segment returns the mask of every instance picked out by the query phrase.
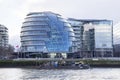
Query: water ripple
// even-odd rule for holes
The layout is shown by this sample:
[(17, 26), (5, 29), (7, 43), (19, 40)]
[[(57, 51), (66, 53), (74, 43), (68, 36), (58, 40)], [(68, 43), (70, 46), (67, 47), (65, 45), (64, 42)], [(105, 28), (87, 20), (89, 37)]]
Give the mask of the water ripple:
[(13, 68), (0, 68), (0, 80), (120, 80), (120, 68), (97, 68), (82, 70), (57, 70), (58, 69), (54, 70), (45, 70), (33, 69), (29, 69)]

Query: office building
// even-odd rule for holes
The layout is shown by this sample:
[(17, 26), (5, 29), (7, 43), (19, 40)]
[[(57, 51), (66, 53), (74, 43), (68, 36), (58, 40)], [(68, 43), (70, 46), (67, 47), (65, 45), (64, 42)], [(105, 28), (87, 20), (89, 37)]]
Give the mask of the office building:
[(4, 47), (8, 47), (8, 30), (5, 26), (0, 24), (0, 46)]
[[(76, 36), (75, 39), (77, 40), (77, 44), (81, 46), (76, 46), (78, 47), (78, 51), (81, 55), (82, 53), (81, 57), (112, 57), (113, 55), (113, 22), (110, 20), (93, 20), (87, 19), (89, 20), (85, 19), (77, 19), (69, 18), (68, 20), (70, 24), (71, 22), (74, 32), (75, 33), (79, 33), (74, 35)], [(75, 23), (80, 23), (76, 25)], [(77, 37), (78, 36), (80, 37)], [(78, 38), (80, 39), (77, 39)]]
[(113, 28), (113, 33), (114, 39), (113, 37), (114, 41), (114, 57), (120, 57), (120, 23), (116, 24)]
[(29, 55), (33, 54), (46, 53), (51, 53), (52, 55), (59, 53), (67, 53), (74, 52), (73, 49), (73, 41), (75, 40), (73, 30), (71, 26), (65, 19), (61, 17), (61, 15), (55, 13), (49, 12), (31, 12), (33, 13), (29, 13), (25, 19), (25, 22), (23, 22), (21, 34), (21, 50), (22, 52), (27, 54)]
[(76, 53), (73, 54), (75, 58), (80, 58), (82, 55), (82, 50), (83, 40), (82, 42), (83, 36), (83, 23), (82, 22), (75, 19), (70, 19), (69, 17), (68, 21), (71, 25), (73, 29), (75, 35), (74, 48), (74, 52)]

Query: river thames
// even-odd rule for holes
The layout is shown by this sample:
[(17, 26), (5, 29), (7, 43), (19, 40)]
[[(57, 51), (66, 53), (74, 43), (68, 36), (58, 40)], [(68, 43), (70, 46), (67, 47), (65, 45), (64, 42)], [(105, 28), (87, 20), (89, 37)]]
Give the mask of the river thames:
[(47, 70), (31, 69), (15, 68), (0, 68), (0, 80), (120, 80), (120, 68), (94, 68), (90, 69), (78, 70), (63, 70), (65, 69), (61, 70)]

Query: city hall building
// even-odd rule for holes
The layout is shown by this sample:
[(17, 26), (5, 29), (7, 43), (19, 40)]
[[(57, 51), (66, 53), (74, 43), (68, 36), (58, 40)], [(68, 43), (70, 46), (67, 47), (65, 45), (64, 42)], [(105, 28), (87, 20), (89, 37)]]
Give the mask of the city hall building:
[[(66, 53), (69, 53), (74, 52), (73, 45), (74, 39), (75, 41), (74, 34), (73, 30), (70, 24), (65, 19), (61, 17), (61, 15), (55, 13), (49, 12), (35, 12), (31, 13), (27, 14), (27, 15), (24, 22), (23, 23), (21, 33), (21, 52), (27, 57), (31, 57), (31, 55), (37, 55), (42, 53), (45, 54), (44, 55), (42, 55), (43, 58), (44, 56), (46, 54), (43, 53), (47, 53), (48, 53), (50, 57), (60, 57), (62, 53), (62, 56), (63, 54), (65, 58), (66, 57)], [(58, 54), (60, 55), (57, 55)]]
[(51, 12), (34, 12), (27, 14), (27, 15), (24, 22), (23, 23), (21, 33), (21, 50), (22, 56), (25, 55), (25, 57), (34, 57), (37, 55), (39, 55), (41, 57), (50, 56), (48, 57), (54, 58), (63, 57), (78, 58), (82, 58), (87, 57), (85, 58), (98, 57), (112, 57), (113, 55), (113, 21), (109, 20), (104, 20), (86, 19), (76, 19), (70, 18), (66, 20), (65, 19), (61, 17), (61, 15)]

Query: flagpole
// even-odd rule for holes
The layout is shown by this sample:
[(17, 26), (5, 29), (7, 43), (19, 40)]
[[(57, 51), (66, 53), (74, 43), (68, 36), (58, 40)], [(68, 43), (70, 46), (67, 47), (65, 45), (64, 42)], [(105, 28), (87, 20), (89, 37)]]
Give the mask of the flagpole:
[(17, 58), (19, 58), (19, 46), (18, 45), (16, 46), (17, 50)]

